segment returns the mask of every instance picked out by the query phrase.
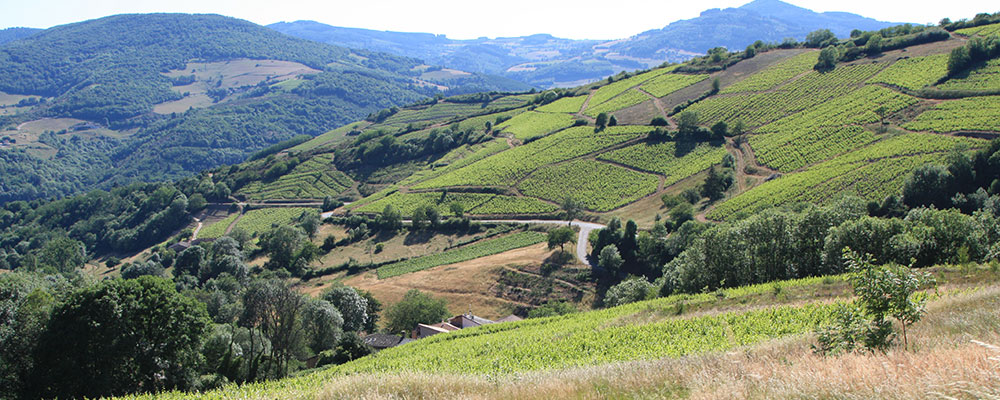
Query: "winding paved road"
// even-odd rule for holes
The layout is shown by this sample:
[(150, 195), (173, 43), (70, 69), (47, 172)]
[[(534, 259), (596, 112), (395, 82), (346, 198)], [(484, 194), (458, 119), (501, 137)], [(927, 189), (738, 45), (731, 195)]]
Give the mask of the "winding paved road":
[(603, 229), (607, 227), (601, 224), (578, 221), (565, 221), (543, 220), (475, 220), (479, 222), (506, 223), (541, 224), (556, 225), (564, 225), (568, 224), (580, 228), (577, 241), (577, 247), (576, 254), (578, 259), (584, 264), (589, 266), (591, 265), (588, 259), (587, 247), (590, 231), (597, 229)]

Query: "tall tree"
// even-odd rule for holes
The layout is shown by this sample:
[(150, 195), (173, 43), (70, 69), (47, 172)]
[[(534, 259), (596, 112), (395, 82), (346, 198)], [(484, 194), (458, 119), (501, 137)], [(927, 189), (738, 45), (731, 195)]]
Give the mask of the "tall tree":
[(38, 365), (31, 386), (36, 397), (97, 397), (125, 394), (138, 391), (157, 391), (169, 389), (190, 389), (199, 363), (199, 352), (203, 335), (210, 323), (203, 304), (177, 293), (172, 282), (162, 278), (145, 276), (132, 280), (110, 280), (75, 292), (54, 311), (36, 358)]

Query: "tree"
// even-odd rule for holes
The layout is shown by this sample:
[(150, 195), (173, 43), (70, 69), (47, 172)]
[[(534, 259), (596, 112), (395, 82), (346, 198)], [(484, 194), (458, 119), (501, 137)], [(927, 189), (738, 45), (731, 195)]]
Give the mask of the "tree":
[(835, 43), (837, 39), (835, 34), (828, 29), (821, 29), (808, 33), (805, 39), (805, 43), (807, 47), (818, 48), (830, 46), (830, 45)]
[(699, 117), (697, 113), (692, 111), (684, 111), (678, 115), (676, 119), (678, 126), (679, 131), (686, 134), (697, 130), (699, 121)]
[(368, 308), (367, 299), (363, 297), (353, 288), (346, 286), (336, 286), (324, 292), (322, 298), (332, 304), (340, 313), (343, 319), (343, 330), (350, 332), (356, 332), (362, 330), (366, 325), (368, 318)]
[(596, 125), (598, 129), (602, 129), (605, 128), (608, 122), (608, 115), (603, 112), (598, 114), (596, 118)]
[(306, 327), (305, 335), (307, 339), (310, 350), (315, 354), (334, 348), (342, 337), (342, 327), (344, 322), (341, 314), (335, 306), (326, 300), (311, 300), (307, 304), (303, 313), (303, 323)]
[(728, 135), (729, 131), (728, 126), (724, 121), (719, 121), (710, 128), (713, 135), (715, 139), (721, 139)]
[(613, 115), (611, 115), (608, 121), (607, 125), (611, 127), (619, 125), (618, 124), (618, 122), (615, 116)]
[(714, 166), (709, 169), (708, 175), (701, 189), (701, 194), (713, 201), (717, 200), (723, 197), (725, 191), (730, 186), (726, 176), (717, 172)]
[(243, 296), (244, 309), (239, 321), (240, 326), (250, 329), (251, 335), (258, 333), (271, 345), (247, 350), (248, 366), (248, 380), (254, 380), (269, 377), (282, 377), (288, 374), (288, 362), (297, 355), (302, 355), (301, 351), (306, 344), (308, 325), (305, 320), (305, 311), (309, 300), (278, 279), (260, 279), (252, 282), (247, 286)]
[(387, 204), (380, 215), (378, 217), (376, 222), (380, 229), (387, 231), (394, 232), (402, 228), (402, 216), (400, 212), (390, 204)]
[(145, 276), (132, 280), (109, 280), (74, 292), (54, 311), (48, 328), (42, 339), (37, 356), (38, 372), (33, 378), (34, 397), (98, 397), (125, 394), (141, 390), (152, 392), (169, 389), (191, 390), (199, 362), (202, 338), (210, 322), (203, 304), (177, 293), (172, 282), (162, 278)]
[(366, 309), (367, 318), (363, 331), (371, 333), (376, 332), (378, 319), (382, 309), (382, 304), (376, 299), (372, 293), (368, 291), (355, 289), (366, 301), (367, 305), (367, 311)]
[(950, 204), (952, 189), (953, 176), (944, 166), (931, 164), (924, 164), (913, 171), (904, 182), (902, 193), (904, 204), (912, 208), (933, 205), (939, 208), (947, 208)]
[(450, 202), (449, 208), (455, 218), (463, 218), (464, 216), (465, 208), (463, 204), (457, 201)]
[(419, 230), (423, 228), (425, 222), (429, 221), (428, 220), (427, 212), (430, 207), (426, 205), (422, 205), (415, 208), (412, 214), (411, 220), (413, 229)]
[(195, 193), (188, 199), (188, 203), (187, 212), (192, 213), (196, 212), (206, 207), (207, 201), (204, 196), (200, 193)]
[(694, 212), (694, 208), (689, 202), (681, 202), (670, 209), (669, 214), (670, 219), (674, 227), (678, 227), (688, 221), (693, 220)]
[(827, 46), (820, 53), (817, 64), (814, 67), (815, 70), (821, 72), (829, 72), (836, 68), (836, 64), (840, 56), (839, 52), (835, 46)]
[(79, 241), (63, 236), (47, 242), (42, 248), (39, 260), (42, 266), (54, 268), (54, 271), (65, 275), (75, 273), (77, 269), (83, 266), (86, 261), (86, 251), (83, 244)]
[(865, 53), (872, 55), (880, 53), (882, 50), (882, 44), (883, 40), (882, 36), (878, 34), (875, 34), (870, 37), (865, 45)]
[(564, 218), (568, 221), (572, 221), (580, 217), (583, 212), (582, 204), (572, 197), (568, 196), (563, 199), (561, 203), (561, 208), (564, 214)]
[(552, 249), (558, 246), (561, 252), (564, 252), (564, 243), (572, 241), (575, 233), (571, 227), (559, 227), (549, 231), (547, 236), (548, 248)]
[[(848, 341), (862, 339), (867, 350), (883, 350), (891, 345), (894, 330), (888, 318), (896, 319), (902, 329), (904, 348), (908, 348), (907, 327), (920, 320), (925, 311), (926, 297), (917, 295), (917, 291), (926, 286), (934, 283), (929, 273), (917, 273), (908, 268), (897, 264), (875, 265), (870, 256), (862, 256), (846, 248), (844, 254), (851, 276), (850, 280), (856, 297), (856, 309), (842, 311), (843, 315), (837, 319), (840, 325), (828, 330), (839, 334), (820, 333), (820, 350), (824, 352), (835, 352), (839, 350), (853, 350), (857, 344)], [(862, 332), (846, 335), (840, 332)]]
[(388, 332), (396, 334), (403, 333), (405, 337), (410, 331), (414, 330), (419, 323), (430, 324), (439, 322), (448, 316), (447, 303), (445, 299), (437, 299), (416, 289), (411, 289), (404, 295), (403, 299), (388, 308), (385, 315), (387, 322), (386, 328)]
[(313, 210), (308, 210), (302, 212), (296, 220), (297, 224), (306, 234), (309, 238), (313, 238), (317, 232), (322, 222), (318, 213)]
[(617, 275), (621, 268), (624, 262), (617, 248), (613, 243), (604, 247), (600, 252), (598, 259), (598, 265), (605, 269), (612, 275)]
[(951, 50), (947, 66), (949, 76), (954, 76), (968, 68), (972, 64), (972, 59), (970, 56), (968, 48), (964, 46)]

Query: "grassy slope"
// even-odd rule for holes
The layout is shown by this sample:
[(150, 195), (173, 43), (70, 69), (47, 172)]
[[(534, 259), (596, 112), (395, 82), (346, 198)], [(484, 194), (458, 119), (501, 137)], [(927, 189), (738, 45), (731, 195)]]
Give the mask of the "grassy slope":
[[(995, 363), (984, 363), (989, 352), (976, 353), (968, 340), (1000, 341), (1000, 316), (993, 312), (1000, 303), (997, 268), (934, 267), (940, 286), (931, 295), (930, 314), (909, 332), (915, 353), (894, 348), (885, 358), (911, 361), (892, 370), (852, 371), (859, 367), (878, 367), (887, 361), (880, 356), (850, 355), (838, 358), (815, 357), (809, 348), (811, 327), (825, 320), (833, 300), (843, 300), (850, 289), (843, 277), (813, 278), (744, 287), (697, 295), (679, 295), (592, 312), (481, 327), (429, 338), (322, 371), (280, 381), (232, 387), (204, 394), (204, 398), (336, 398), (362, 394), (377, 397), (395, 396), (410, 397), (446, 389), (453, 382), (469, 382), (466, 394), (473, 397), (512, 395), (504, 389), (562, 397), (555, 389), (590, 397), (631, 393), (640, 397), (657, 396), (667, 389), (709, 398), (729, 390), (766, 397), (826, 396), (846, 392), (863, 398), (898, 384), (889, 394), (895, 399), (927, 396), (927, 386), (915, 384), (925, 378), (941, 384), (963, 380), (977, 390), (984, 389), (997, 372)], [(959, 366), (960, 360), (970, 367), (957, 370), (923, 369), (935, 362)], [(744, 368), (716, 368), (735, 359)], [(355, 383), (378, 379), (381, 384), (365, 388)], [(189, 394), (163, 394), (163, 398), (182, 398)], [(891, 376), (893, 380), (871, 379), (867, 375)], [(746, 371), (763, 374), (756, 379)], [(589, 382), (585, 377), (605, 377)], [(838, 375), (823, 375), (838, 370)]]

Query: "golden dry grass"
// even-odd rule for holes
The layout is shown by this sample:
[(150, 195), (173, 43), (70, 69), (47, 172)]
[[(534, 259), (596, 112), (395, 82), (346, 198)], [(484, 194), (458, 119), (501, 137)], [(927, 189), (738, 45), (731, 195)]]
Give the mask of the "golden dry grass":
[(621, 398), (762, 399), (851, 399), (1000, 398), (1000, 348), (988, 343), (1000, 343), (1000, 286), (974, 292), (947, 296), (930, 304), (929, 314), (911, 330), (911, 350), (894, 349), (886, 354), (850, 354), (827, 358), (811, 351), (812, 337), (792, 337), (733, 352), (655, 361), (622, 363), (601, 366), (496, 377), (420, 373), (364, 374), (333, 378), (316, 396), (321, 399), (356, 398), (360, 399), (409, 398), (527, 399), (577, 398), (582, 399)]

